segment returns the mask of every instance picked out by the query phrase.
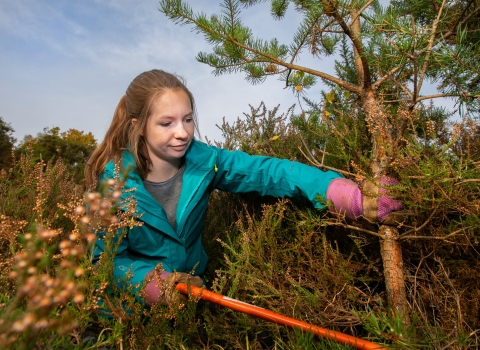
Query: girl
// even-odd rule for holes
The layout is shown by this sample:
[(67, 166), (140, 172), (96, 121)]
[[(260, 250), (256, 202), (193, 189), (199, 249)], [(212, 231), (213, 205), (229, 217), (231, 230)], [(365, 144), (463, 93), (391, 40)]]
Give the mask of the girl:
[[(119, 103), (110, 126), (103, 141), (93, 153), (87, 164), (86, 171), (87, 184), (91, 185), (114, 177), (115, 164), (120, 164), (121, 168), (133, 167), (126, 181), (125, 190), (132, 190), (125, 197), (133, 193), (143, 225), (131, 228), (121, 242), (114, 260), (114, 270), (115, 280), (124, 280), (128, 272), (131, 284), (140, 286), (143, 281), (148, 281), (145, 290), (147, 303), (151, 304), (159, 302), (171, 304), (179, 301), (179, 296), (173, 288), (175, 283), (188, 281), (199, 288), (203, 285), (201, 277), (207, 264), (207, 257), (202, 245), (202, 231), (209, 195), (215, 189), (233, 192), (255, 192), (264, 195), (293, 198), (311, 202), (316, 208), (324, 208), (323, 204), (316, 201), (317, 196), (327, 199), (332, 205), (330, 210), (344, 215), (352, 220), (364, 215), (364, 197), (356, 183), (332, 171), (324, 171), (296, 162), (261, 156), (252, 156), (240, 151), (230, 151), (211, 146), (196, 140), (194, 136), (198, 129), (194, 99), (191, 93), (178, 76), (159, 70), (152, 70), (141, 74), (133, 80)], [(365, 215), (369, 220), (380, 221), (385, 219), (391, 211), (402, 209), (402, 204), (385, 195), (380, 195), (365, 207)], [(104, 249), (104, 240), (98, 236), (94, 252), (94, 262), (98, 260)], [(164, 271), (159, 275), (153, 273), (155, 266), (161, 262)], [(194, 276), (187, 274), (194, 269)]]

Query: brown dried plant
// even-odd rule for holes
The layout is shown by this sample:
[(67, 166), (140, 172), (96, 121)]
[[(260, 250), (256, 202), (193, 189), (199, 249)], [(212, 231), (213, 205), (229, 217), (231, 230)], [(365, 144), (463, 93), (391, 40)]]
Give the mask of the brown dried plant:
[[(86, 312), (82, 307), (87, 293), (93, 288), (82, 280), (86, 269), (91, 271), (91, 265), (85, 260), (94, 241), (96, 231), (107, 228), (110, 232), (134, 223), (130, 221), (136, 203), (130, 202), (128, 211), (118, 214), (115, 206), (119, 198), (123, 184), (119, 179), (110, 181), (105, 185), (109, 188), (103, 195), (99, 193), (87, 193), (83, 199), (79, 187), (69, 177), (65, 167), (60, 161), (54, 164), (32, 163), (30, 155), (23, 155), (8, 172), (3, 172), (0, 181), (2, 204), (0, 219), (0, 246), (2, 257), (0, 262), (2, 285), (0, 292), (2, 303), (0, 307), (0, 343), (6, 348), (31, 348), (44, 346), (53, 338), (44, 334), (66, 335), (79, 326), (75, 310)], [(94, 308), (86, 306), (86, 310)]]

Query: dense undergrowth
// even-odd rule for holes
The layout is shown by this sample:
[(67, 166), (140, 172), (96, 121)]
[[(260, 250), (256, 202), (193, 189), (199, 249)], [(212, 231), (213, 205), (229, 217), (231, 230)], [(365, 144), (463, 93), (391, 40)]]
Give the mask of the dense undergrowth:
[[(298, 202), (259, 197), (253, 194), (238, 195), (214, 191), (210, 200), (204, 242), (210, 260), (205, 277), (213, 291), (323, 327), (339, 331), (396, 348), (466, 349), (478, 347), (480, 334), (480, 257), (479, 124), (470, 120), (436, 129), (416, 118), (417, 133), (406, 139), (394, 168), (401, 184), (393, 190), (409, 209), (410, 215), (400, 226), (411, 322), (406, 324), (388, 309), (378, 239), (368, 225), (351, 223)], [(27, 153), (0, 174), (0, 345), (9, 349), (261, 349), (264, 334), (276, 349), (343, 349), (347, 347), (192, 298), (181, 310), (160, 306), (148, 308), (132, 292), (141, 286), (118, 287), (111, 274), (115, 247), (131, 225), (137, 225), (134, 202), (117, 202), (122, 186), (121, 178), (106, 184), (101, 192), (85, 194), (83, 188), (75, 183), (62, 163), (36, 163)], [(324, 168), (334, 168), (358, 180), (369, 175), (362, 172), (369, 159), (358, 144), (369, 145), (358, 125), (354, 127), (336, 122), (335, 129), (313, 112), (293, 117), (290, 111), (281, 116), (276, 109), (268, 112), (263, 105), (235, 123), (221, 126), (225, 140), (220, 146), (300, 161)], [(96, 232), (106, 231), (107, 250), (97, 265), (92, 265), (89, 252)], [(95, 334), (86, 344), (84, 334)]]

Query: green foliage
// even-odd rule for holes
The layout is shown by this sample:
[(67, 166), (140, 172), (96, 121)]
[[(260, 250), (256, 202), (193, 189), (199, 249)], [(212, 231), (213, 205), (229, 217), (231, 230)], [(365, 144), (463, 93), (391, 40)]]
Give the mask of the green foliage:
[[(398, 348), (402, 349), (406, 348), (411, 349), (428, 349), (435, 348), (441, 344), (446, 342), (446, 340), (437, 327), (432, 327), (418, 328), (419, 317), (416, 314), (412, 323), (408, 325), (404, 324), (402, 317), (395, 315), (389, 315), (389, 312), (383, 309), (381, 306), (375, 311), (368, 307), (367, 312), (360, 311), (354, 313), (361, 319), (362, 323), (370, 334), (370, 338), (374, 340), (387, 340), (391, 347), (396, 349)], [(460, 348), (475, 348), (475, 343), (471, 334), (460, 333), (455, 340), (449, 342), (449, 346), (456, 345)], [(416, 334), (419, 330), (422, 334)]]
[[(180, 311), (159, 305), (147, 309), (138, 293), (143, 287), (117, 283), (113, 277), (113, 258), (123, 232), (130, 226), (135, 202), (113, 204), (120, 183), (106, 183), (102, 193), (88, 195), (82, 200), (82, 188), (77, 189), (61, 162), (44, 164), (35, 162), (32, 156), (24, 155), (0, 177), (1, 198), (0, 263), (0, 336), (6, 349), (82, 349), (85, 330), (96, 330), (89, 346), (147, 349), (154, 344), (160, 348), (216, 349), (227, 348), (261, 349), (260, 338), (266, 331), (279, 349), (299, 348), (324, 349), (346, 347), (223, 308), (204, 305), (193, 299)], [(457, 245), (416, 246), (406, 255), (406, 266), (415, 280), (410, 286), (412, 302), (419, 317), (409, 327), (379, 311), (385, 300), (377, 250), (374, 241), (332, 225), (329, 216), (296, 203), (252, 196), (214, 192), (209, 207), (204, 243), (211, 260), (205, 277), (215, 291), (320, 326), (385, 343), (395, 343), (393, 336), (409, 334), (409, 348), (431, 339), (435, 349), (451, 343), (466, 346), (475, 346), (474, 330), (478, 322), (480, 267), (469, 244)], [(450, 223), (432, 221), (418, 235), (433, 230), (453, 241), (456, 235), (473, 245), (478, 236), (479, 217), (471, 214), (478, 200), (475, 182), (458, 182), (477, 178), (478, 167), (467, 159), (478, 156), (478, 125), (470, 120), (459, 124), (452, 135), (439, 123), (433, 128), (421, 114), (414, 124), (423, 137), (412, 134), (405, 152), (415, 155), (421, 150), (428, 150), (428, 155), (411, 159), (423, 169), (442, 173), (425, 179), (411, 178), (413, 184), (420, 180), (425, 201), (440, 200), (439, 211)], [(319, 144), (335, 133), (314, 108), (303, 117), (269, 110), (262, 104), (232, 126), (225, 123), (223, 127), (228, 148), (246, 149), (253, 153), (308, 160), (298, 147)], [(445, 187), (445, 176), (461, 168), (463, 177), (452, 185), (462, 187), (461, 196), (470, 196), (473, 203), (464, 203), (454, 196), (450, 199), (460, 204), (451, 212), (452, 204), (440, 188), (431, 195), (426, 184), (432, 182)], [(92, 265), (87, 249), (93, 240), (92, 231), (107, 232), (105, 239), (107, 248), (98, 264)], [(325, 99), (332, 102), (345, 97), (339, 91), (325, 93)], [(105, 201), (113, 208), (102, 215), (94, 209), (106, 206)], [(335, 156), (325, 155), (325, 164), (336, 164)], [(132, 209), (119, 216), (115, 209), (120, 206)], [(447, 174), (440, 171), (444, 163), (451, 164)], [(416, 209), (422, 214), (432, 203)], [(453, 230), (472, 226), (452, 236)], [(350, 131), (345, 127), (344, 139), (350, 138)], [(376, 310), (357, 314), (353, 310)], [(414, 175), (416, 167), (406, 166)], [(91, 209), (85, 216), (85, 205)]]
[(12, 157), (13, 150), (16, 139), (11, 135), (14, 131), (10, 124), (5, 122), (1, 116), (0, 119), (0, 170), (7, 168), (11, 165), (13, 160)]
[[(354, 312), (361, 319), (363, 324), (374, 340), (383, 340), (388, 339), (389, 343), (401, 348), (405, 347), (413, 349), (425, 347), (430, 343), (431, 339), (422, 339), (417, 336), (416, 331), (416, 324), (419, 320), (414, 318), (413, 322), (408, 325), (404, 325), (403, 318), (398, 315), (388, 316), (388, 312), (382, 310), (382, 306), (381, 304), (376, 313), (369, 307), (367, 308), (368, 312)], [(421, 339), (421, 343), (417, 342)], [(409, 340), (413, 341), (412, 344)]]
[(277, 345), (280, 350), (285, 350), (290, 349), (301, 350), (305, 349), (316, 350), (342, 350), (355, 349), (349, 346), (340, 344), (334, 341), (326, 339), (327, 340), (322, 339), (316, 340), (312, 333), (305, 333), (298, 329), (294, 329), (293, 332), (288, 333), (288, 341), (281, 340)]
[(273, 0), (271, 6), (271, 13), (273, 17), (277, 19), (281, 19), (284, 17), (288, 7), (289, 3), (288, 1), (284, 0)]
[[(96, 348), (122, 346), (133, 349), (146, 349), (155, 344), (162, 348), (176, 349), (180, 347), (196, 348), (200, 340), (197, 328), (196, 299), (180, 310), (161, 306), (146, 309), (137, 289), (141, 287), (117, 283), (113, 277), (113, 258), (122, 236), (116, 235), (117, 231), (126, 233), (125, 228), (138, 223), (130, 221), (135, 210), (135, 202), (116, 203), (117, 195), (123, 183), (116, 181), (109, 182), (104, 193), (91, 193), (82, 198), (83, 191), (75, 194), (71, 187), (63, 187), (62, 183), (74, 183), (66, 171), (58, 172), (61, 163), (51, 166), (33, 162), (31, 157), (23, 156), (13, 168), (2, 174), (0, 199), (2, 203), (8, 203), (0, 215), (0, 341), (3, 349), (84, 349), (88, 346), (83, 342), (86, 329), (98, 329), (98, 333), (94, 334), (88, 347)], [(95, 232), (109, 231), (105, 239), (108, 248), (98, 264), (92, 266), (90, 250), (95, 239)], [(126, 212), (118, 213), (114, 210), (100, 210), (107, 207), (114, 209), (116, 205), (126, 208)], [(57, 196), (60, 190), (57, 206), (44, 199)], [(22, 196), (10, 196), (20, 188), (24, 191)], [(6, 210), (15, 207), (22, 207), (23, 211)], [(53, 217), (62, 216), (64, 220), (49, 220)], [(30, 182), (35, 185), (26, 187), (22, 185)]]
[[(478, 113), (479, 79), (480, 66), (477, 58), (480, 50), (478, 35), (478, 3), (460, 0), (432, 6), (428, 1), (414, 1), (386, 3), (359, 1), (271, 1), (271, 14), (276, 20), (284, 19), (290, 3), (301, 16), (300, 23), (285, 23), (292, 29), (293, 39), (289, 45), (279, 44), (276, 38), (268, 41), (254, 37), (252, 31), (242, 23), (241, 14), (242, 7), (252, 6), (265, 1), (243, 1), (225, 0), (220, 3), (221, 13), (211, 15), (210, 20), (205, 13), (195, 13), (186, 1), (162, 0), (161, 11), (174, 22), (184, 25), (192, 25), (198, 33), (202, 33), (213, 48), (213, 53), (200, 53), (197, 57), (199, 61), (213, 67), (215, 75), (242, 71), (252, 83), (262, 82), (267, 76), (276, 75), (296, 92), (300, 87), (307, 88), (315, 83), (315, 77), (335, 84), (356, 95), (368, 114), (376, 111), (369, 111), (365, 94), (372, 89), (384, 100), (397, 101), (413, 107), (426, 99), (434, 99), (441, 96), (456, 98), (461, 104), (463, 113)], [(350, 53), (347, 61), (349, 76), (342, 75), (337, 69), (336, 76), (325, 70), (295, 64), (298, 58), (308, 52), (319, 58), (325, 55), (338, 54), (342, 56), (347, 48)], [(311, 77), (309, 81), (302, 82), (295, 78), (294, 72), (301, 72)], [(439, 93), (424, 93), (433, 90)]]
[(296, 159), (302, 155), (297, 148), (301, 142), (298, 134), (291, 125), (287, 124), (292, 115), (293, 107), (288, 109), (286, 113), (278, 115), (278, 107), (268, 111), (265, 105), (261, 103), (258, 108), (250, 107), (250, 114), (244, 113), (244, 119), (239, 118), (231, 125), (225, 122), (220, 126), (224, 140), (222, 143), (217, 143), (217, 145), (232, 150), (241, 150), (250, 154), (275, 156), (279, 158)]
[(91, 132), (87, 133), (70, 128), (67, 132), (61, 132), (57, 126), (53, 128), (45, 128), (43, 133), (38, 133), (35, 138), (29, 135), (25, 137), (22, 143), (17, 147), (16, 152), (17, 155), (24, 153), (32, 152), (36, 162), (41, 160), (46, 163), (50, 161), (54, 162), (60, 158), (65, 163), (72, 174), (76, 182), (82, 181), (84, 174), (84, 167), (90, 155), (96, 147), (96, 142)]
[[(247, 195), (216, 194), (212, 199), (206, 239), (209, 256), (224, 267), (217, 269), (218, 290), (246, 301), (288, 314), (293, 309), (306, 315), (320, 325), (341, 319), (334, 306), (330, 310), (322, 304), (341, 290), (342, 305), (342, 315), (352, 321), (350, 313), (363, 303), (359, 295), (370, 298), (367, 306), (377, 311), (361, 321), (365, 329), (356, 328), (364, 337), (381, 334), (375, 340), (400, 346), (402, 341), (410, 347), (427, 345), (426, 338), (434, 342), (433, 348), (442, 348), (451, 342), (466, 344), (475, 341), (475, 331), (479, 326), (477, 319), (480, 305), (477, 301), (479, 270), (477, 248), (479, 243), (478, 186), (479, 171), (478, 122), (469, 118), (450, 124), (445, 110), (426, 105), (414, 114), (398, 109), (400, 123), (407, 125), (407, 137), (398, 148), (398, 161), (392, 164), (391, 171), (399, 176), (402, 185), (391, 188), (392, 193), (406, 204), (412, 214), (400, 228), (400, 241), (405, 245), (404, 256), (405, 270), (415, 278), (406, 284), (411, 296), (413, 321), (410, 325), (377, 312), (386, 299), (383, 293), (381, 257), (374, 239), (359, 233), (358, 229), (375, 229), (357, 222), (346, 226), (326, 215), (301, 206), (282, 203)], [(335, 87), (324, 94), (324, 106), (309, 101), (310, 110), (298, 115), (288, 113), (279, 118), (278, 107), (269, 112), (263, 104), (232, 124), (223, 123), (225, 143), (217, 145), (252, 153), (294, 159), (357, 174), (368, 167), (370, 145), (365, 125), (361, 118), (351, 118), (352, 97)], [(385, 331), (393, 327), (394, 332), (376, 333), (371, 329), (370, 321)], [(274, 134), (282, 141), (278, 146), (270, 141)], [(347, 286), (354, 286), (355, 293), (349, 295)], [(450, 307), (439, 307), (446, 300)], [(287, 337), (282, 333), (279, 346)], [(393, 339), (395, 335), (403, 334), (404, 338)], [(315, 154), (308, 154), (308, 150), (316, 150)], [(295, 283), (286, 277), (293, 275)], [(461, 298), (458, 290), (464, 291)], [(449, 334), (452, 329), (459, 330)]]

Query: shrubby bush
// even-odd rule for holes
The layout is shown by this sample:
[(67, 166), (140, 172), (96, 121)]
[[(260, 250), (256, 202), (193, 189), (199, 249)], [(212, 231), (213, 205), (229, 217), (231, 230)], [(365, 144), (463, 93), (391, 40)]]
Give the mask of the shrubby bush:
[[(477, 344), (480, 312), (478, 300), (479, 286), (479, 173), (477, 133), (480, 129), (478, 121), (470, 119), (447, 123), (445, 114), (428, 107), (403, 116), (414, 128), (405, 142), (393, 167), (402, 185), (392, 188), (393, 193), (405, 203), (409, 214), (398, 226), (402, 246), (410, 317), (412, 321), (408, 324), (388, 311), (381, 253), (375, 227), (363, 222), (349, 223), (298, 203), (267, 200), (249, 195), (243, 196), (219, 193), (207, 233), (207, 238), (217, 227), (226, 226), (230, 222), (236, 223), (218, 236), (219, 246), (211, 252), (225, 251), (225, 256), (217, 256), (224, 266), (216, 283), (221, 292), (241, 295), (243, 299), (291, 315), (304, 315), (316, 323), (379, 341), (409, 347), (424, 346), (441, 349), (447, 345), (460, 348), (466, 344)], [(364, 166), (368, 159), (365, 152), (369, 144), (361, 125), (351, 126), (352, 120), (338, 111), (335, 120), (327, 118), (318, 105), (313, 104), (300, 115), (292, 115), (290, 111), (280, 116), (277, 109), (269, 111), (262, 104), (231, 125), (225, 123), (221, 127), (226, 142), (217, 145), (259, 154), (298, 160), (325, 169), (334, 169), (354, 179), (362, 179)], [(431, 122), (433, 113), (440, 113), (436, 123)], [(231, 217), (225, 211), (238, 213)]]
[[(396, 166), (402, 185), (395, 188), (395, 194), (407, 204), (411, 215), (399, 228), (404, 249), (404, 267), (412, 322), (408, 324), (388, 311), (379, 244), (364, 224), (352, 224), (299, 202), (215, 191), (210, 201), (205, 230), (204, 244), (210, 259), (205, 278), (213, 291), (317, 325), (397, 347), (462, 348), (478, 346), (480, 279), (478, 202), (478, 121), (464, 120), (452, 125), (431, 125), (414, 116), (417, 128), (406, 143)], [(1, 216), (0, 241), (0, 342), (10, 349), (69, 349), (100, 348), (135, 349), (164, 348), (261, 349), (261, 334), (268, 333), (279, 349), (316, 349), (347, 348), (302, 333), (192, 298), (182, 309), (172, 309), (160, 305), (148, 308), (131, 292), (135, 286), (118, 287), (112, 276), (114, 249), (129, 226), (137, 224), (134, 201), (117, 202), (122, 186), (121, 177), (104, 185), (100, 193), (88, 193), (74, 182), (62, 162), (36, 163), (31, 155), (25, 154), (0, 175)], [(291, 108), (281, 115), (278, 108), (269, 110), (262, 104), (231, 125), (226, 123), (221, 126), (225, 139), (219, 146), (299, 161), (356, 175), (363, 156), (353, 145), (366, 141), (350, 127), (337, 124), (333, 128), (314, 106), (300, 115), (294, 115)], [(96, 266), (92, 265), (90, 252), (95, 232), (105, 232), (108, 249)], [(85, 345), (85, 334), (94, 334)]]

